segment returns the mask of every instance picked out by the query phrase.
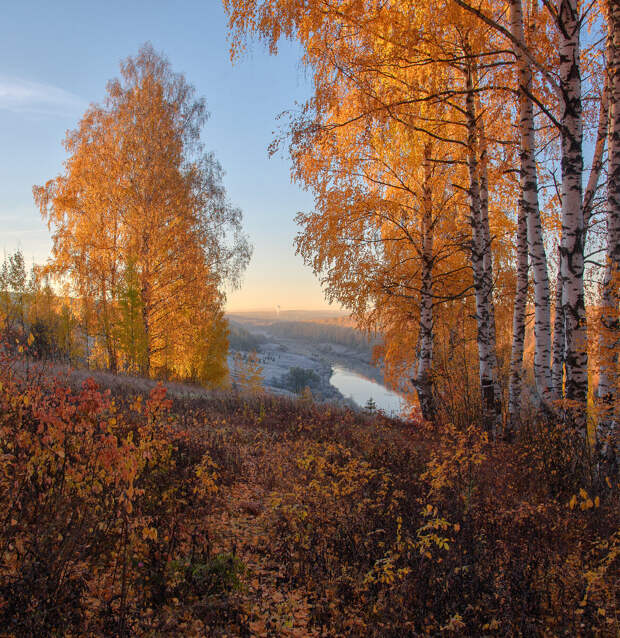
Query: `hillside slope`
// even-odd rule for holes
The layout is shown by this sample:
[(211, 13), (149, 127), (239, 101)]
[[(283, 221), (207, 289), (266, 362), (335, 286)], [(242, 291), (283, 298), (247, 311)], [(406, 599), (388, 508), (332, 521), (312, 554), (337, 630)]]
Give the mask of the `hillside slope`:
[(594, 482), (587, 465), (571, 454), (571, 439), (552, 426), (540, 427), (518, 446), (491, 445), (477, 429), (436, 428), (286, 399), (225, 394), (169, 399), (160, 385), (147, 395), (116, 385), (113, 392), (102, 391), (90, 380), (77, 392), (40, 375), (23, 381), (6, 361), (0, 368), (2, 472), (0, 478), (1, 533), (0, 636), (391, 636), (450, 635), (471, 636), (616, 635), (618, 631), (619, 491), (615, 481)]

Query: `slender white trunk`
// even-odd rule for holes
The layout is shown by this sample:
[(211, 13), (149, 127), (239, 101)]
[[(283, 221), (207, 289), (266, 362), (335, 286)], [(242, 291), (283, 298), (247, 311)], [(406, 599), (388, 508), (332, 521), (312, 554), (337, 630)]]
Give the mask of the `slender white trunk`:
[(604, 155), (605, 145), (608, 134), (609, 110), (609, 78), (606, 76), (599, 109), (599, 120), (597, 128), (597, 135), (590, 173), (584, 196), (583, 206), (584, 224), (586, 235), (589, 228), (590, 221), (594, 206), (595, 195), (599, 185), (600, 176), (604, 163)]
[[(561, 0), (558, 19), (560, 23), (560, 82), (563, 98), (561, 118), (562, 222), (561, 254), (562, 306), (564, 314), (565, 338), (566, 398), (586, 405), (588, 384), (587, 329), (585, 307), (583, 275), (584, 271), (584, 222), (582, 200), (583, 150), (582, 92), (580, 70), (580, 20), (577, 0)], [(578, 416), (581, 429), (585, 429), (585, 420), (581, 410)]]
[(471, 255), (476, 305), (477, 335), (480, 380), (482, 397), (483, 417), (485, 427), (494, 434), (501, 416), (498, 395), (497, 361), (495, 349), (495, 324), (492, 294), (493, 286), (490, 235), (488, 224), (488, 196), (486, 184), (486, 158), (479, 154), (479, 124), (476, 113), (472, 74), (468, 71), (466, 80), (467, 84), (466, 108), (468, 132), (468, 152), (470, 219), (472, 230)]
[(517, 243), (516, 249), (517, 255), (517, 271), (515, 299), (513, 311), (513, 329), (510, 368), (509, 391), (509, 415), (508, 430), (505, 438), (510, 439), (518, 426), (521, 404), (523, 369), (523, 359), (525, 328), (525, 321), (528, 285), (527, 218), (524, 207), (520, 205), (518, 210)]
[[(533, 273), (535, 304), (535, 341), (534, 372), (537, 391), (545, 403), (552, 399), (551, 362), (551, 339), (550, 294), (547, 263), (539, 208), (537, 172), (535, 157), (535, 132), (534, 111), (531, 97), (532, 85), (532, 76), (528, 62), (523, 53), (526, 46), (523, 23), (523, 13), (521, 0), (511, 0), (511, 29), (513, 37), (522, 47), (514, 47), (518, 65), (519, 94), (520, 168), (521, 197), (519, 204), (526, 219), (529, 256)], [(527, 273), (525, 279), (525, 293), (527, 293)], [(523, 305), (520, 298), (517, 306)]]
[(499, 368), (497, 358), (495, 308), (493, 299), (494, 279), (492, 244), (489, 222), (488, 166), (487, 147), (483, 119), (479, 116), (478, 128), (480, 153), (480, 223), (483, 235), (484, 256), (483, 261), (486, 290), (485, 294), (488, 301), (488, 313), (489, 317), (488, 328), (488, 339), (490, 347), (490, 360), (494, 374), (493, 391), (498, 420), (500, 415), (501, 399), (502, 398), (498, 375)]
[(620, 3), (616, 0), (610, 0), (608, 16), (609, 31), (608, 38), (608, 66), (609, 110), (607, 209), (607, 260), (601, 304), (601, 331), (599, 343), (600, 359), (600, 373), (597, 395), (605, 409), (598, 424), (597, 437), (601, 453), (610, 460), (615, 461), (618, 455), (617, 426), (620, 419), (618, 400), (618, 352), (620, 348), (619, 294), (620, 280)]
[(526, 103), (524, 119), (527, 123), (522, 150), (524, 156), (522, 165), (523, 171), (521, 179), (524, 204), (527, 210), (528, 247), (533, 279), (535, 316), (534, 330), (535, 336), (534, 371), (537, 390), (544, 403), (548, 403), (553, 398), (551, 374), (551, 328), (550, 305), (550, 289), (546, 254), (538, 202), (538, 191), (537, 172), (534, 154), (534, 123), (532, 103), (530, 99), (522, 96)]
[(552, 374), (553, 388), (555, 399), (564, 399), (564, 356), (565, 348), (564, 315), (562, 304), (562, 292), (563, 288), (562, 283), (561, 274), (559, 271), (556, 282), (555, 299), (555, 311), (553, 341), (553, 351)]
[(425, 146), (424, 167), (424, 177), (421, 218), (420, 223), (422, 250), (421, 283), (419, 336), (419, 349), (415, 376), (412, 380), (417, 392), (423, 418), (428, 421), (434, 421), (436, 416), (435, 409), (432, 374), (433, 350), (433, 220), (432, 216), (431, 167), (431, 159), (432, 145), (428, 142)]

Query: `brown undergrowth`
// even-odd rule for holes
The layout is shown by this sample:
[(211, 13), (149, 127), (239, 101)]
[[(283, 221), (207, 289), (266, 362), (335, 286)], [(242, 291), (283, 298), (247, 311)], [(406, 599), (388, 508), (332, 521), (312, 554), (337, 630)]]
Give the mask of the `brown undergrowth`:
[(0, 627), (2, 636), (491, 636), (614, 636), (618, 634), (619, 502), (617, 478), (599, 476), (575, 450), (569, 434), (549, 423), (529, 429), (527, 439), (512, 446), (490, 443), (477, 428), (433, 427), (319, 405), (272, 398), (225, 395), (196, 399), (168, 399), (163, 388), (156, 388), (147, 396), (104, 391), (87, 381), (77, 392), (48, 379), (13, 374), (11, 361), (4, 361), (0, 373), (0, 452), (3, 458), (0, 479)]

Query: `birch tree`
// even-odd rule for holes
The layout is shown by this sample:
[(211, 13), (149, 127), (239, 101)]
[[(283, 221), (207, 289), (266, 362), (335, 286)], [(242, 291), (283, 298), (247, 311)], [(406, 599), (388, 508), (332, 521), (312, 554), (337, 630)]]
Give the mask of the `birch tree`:
[(469, 176), (470, 223), (472, 228), (471, 257), (476, 304), (477, 337), (479, 360), (479, 370), (484, 421), (487, 428), (495, 433), (501, 414), (496, 345), (495, 309), (493, 299), (493, 269), (488, 209), (488, 186), (486, 144), (481, 114), (477, 113), (474, 92), (474, 71), (468, 67), (466, 74), (467, 161)]
[[(574, 0), (562, 0), (556, 5), (545, 3), (558, 45), (558, 71), (557, 78), (520, 36), (517, 16), (519, 7), (513, 7), (512, 31), (507, 28), (486, 9), (473, 6), (462, 0), (453, 1), (501, 34), (514, 46), (517, 58), (526, 58), (529, 65), (534, 67), (551, 90), (557, 105), (535, 97), (533, 91), (530, 95), (541, 110), (557, 128), (560, 140), (561, 159), (560, 163), (561, 179), (560, 189), (561, 229), (558, 281), (559, 286), (554, 338), (552, 384), (547, 373), (548, 351), (547, 308), (543, 265), (542, 243), (538, 242), (535, 234), (530, 234), (530, 255), (534, 271), (534, 279), (539, 281), (539, 291), (536, 295), (538, 313), (537, 358), (537, 383), (544, 397), (545, 388), (553, 387), (557, 397), (563, 384), (561, 369), (563, 363), (566, 372), (565, 397), (585, 405), (588, 383), (587, 336), (584, 290), (584, 252), (590, 201), (599, 176), (601, 145), (597, 144), (588, 187), (584, 197), (582, 185), (584, 171), (583, 150), (583, 133), (584, 121), (581, 70), (581, 30), (585, 17)], [(521, 89), (527, 93), (527, 76), (521, 76)], [(600, 108), (602, 117), (606, 102), (601, 99)], [(594, 5), (590, 5), (587, 10), (592, 12)], [(532, 214), (531, 218), (534, 223), (537, 218)]]
[[(139, 359), (143, 374), (189, 376), (196, 370), (215, 370), (218, 366), (196, 364), (200, 352), (226, 356), (222, 348), (205, 348), (202, 339), (226, 339), (220, 324), (224, 284), (235, 283), (250, 257), (250, 247), (241, 230), (241, 212), (228, 203), (221, 181), (221, 169), (211, 154), (204, 154), (199, 135), (207, 116), (205, 101), (195, 97), (195, 91), (182, 74), (173, 72), (168, 62), (147, 44), (134, 56), (121, 63), (121, 77), (109, 82), (105, 103), (91, 106), (75, 131), (70, 132), (65, 143), (69, 156), (64, 174), (33, 190), (37, 203), (55, 234), (51, 266), (58, 276), (66, 278), (77, 295), (93, 295), (98, 303), (109, 354), (107, 364), (115, 369), (124, 280), (132, 279), (135, 295), (132, 305), (140, 311), (140, 355), (129, 354), (131, 364)], [(225, 366), (223, 371), (215, 381), (223, 380)]]
[[(532, 270), (535, 345), (533, 363), (536, 392), (546, 407), (562, 396), (566, 369), (566, 398), (584, 404), (587, 391), (587, 339), (584, 288), (585, 239), (601, 171), (604, 144), (605, 92), (599, 97), (591, 80), (585, 110), (581, 76), (584, 57), (579, 40), (585, 19), (595, 16), (596, 6), (580, 8), (571, 0), (545, 4), (540, 12), (535, 1), (528, 8), (526, 17), (520, 0), (511, 0), (509, 16), (504, 4), (489, 0), (474, 6), (465, 0), (447, 0), (432, 5), (351, 0), (345, 3), (292, 0), (225, 0), (233, 36), (233, 56), (244, 47), (247, 34), (258, 34), (274, 53), (281, 37), (297, 38), (303, 46), (305, 64), (312, 70), (315, 94), (302, 111), (308, 117), (305, 123), (288, 129), (292, 149), (313, 139), (310, 132), (327, 124), (333, 129), (348, 129), (360, 121), (371, 122), (375, 130), (392, 128), (384, 143), (398, 145), (397, 127), (420, 139), (412, 144), (421, 148), (425, 140), (444, 149), (443, 161), (452, 167), (450, 188), (460, 194), (454, 201), (457, 210), (466, 205), (468, 214), (458, 217), (461, 241), (469, 228), (470, 280), (474, 290), (479, 372), (484, 421), (489, 429), (498, 429), (501, 417), (504, 354), (498, 355), (496, 288), (507, 276), (513, 280), (511, 294), (502, 296), (503, 307), (514, 299), (509, 391), (510, 422), (516, 427), (522, 399), (523, 348), (528, 297), (528, 270)], [(560, 155), (558, 192), (561, 232), (556, 311), (552, 348), (550, 281), (541, 211), (538, 155), (543, 148), (558, 148)], [(411, 347), (408, 378), (422, 379), (429, 360), (431, 341), (421, 338), (436, 318), (437, 300), (436, 259), (426, 278), (434, 284), (411, 291), (418, 323), (413, 332), (421, 336)], [(584, 122), (593, 115), (588, 103), (599, 104), (599, 124), (592, 167), (586, 189), (582, 190)], [(317, 154), (293, 155), (295, 178), (317, 171)], [(436, 249), (441, 234), (436, 226), (431, 238), (418, 226), (420, 248)], [(507, 261), (504, 243), (509, 233), (516, 238), (516, 260)], [(404, 323), (396, 305), (383, 327)], [(357, 103), (340, 109), (341, 101), (354, 90)], [(505, 134), (508, 119), (517, 121), (516, 136)], [(391, 326), (387, 331), (395, 343), (405, 343)], [(342, 216), (350, 221), (346, 199), (341, 196)], [(390, 292), (404, 291), (403, 276)], [(354, 298), (353, 281), (347, 281), (348, 299)], [(359, 177), (354, 166), (348, 165), (353, 183)], [(305, 247), (318, 250), (318, 235)], [(520, 176), (518, 188), (510, 177), (517, 169)], [(376, 191), (378, 207), (386, 191)], [(514, 215), (510, 209), (514, 200), (519, 202)], [(387, 151), (397, 158), (399, 147)], [(545, 122), (542, 133), (536, 134), (540, 122)], [(442, 77), (438, 85), (427, 79)], [(596, 44), (586, 56), (596, 55)], [(328, 278), (328, 293), (334, 282)], [(433, 162), (441, 161), (433, 151)], [(312, 179), (304, 183), (314, 189)]]
[(603, 408), (603, 413), (599, 421), (597, 436), (602, 455), (612, 463), (616, 463), (618, 456), (617, 428), (620, 417), (618, 413), (619, 406), (618, 391), (618, 352), (620, 348), (619, 296), (618, 291), (620, 287), (620, 4), (611, 0), (608, 4), (608, 67), (607, 72), (609, 92), (608, 175), (607, 192), (607, 249), (605, 273), (602, 286), (601, 313), (601, 331), (599, 339), (600, 373), (597, 393)]

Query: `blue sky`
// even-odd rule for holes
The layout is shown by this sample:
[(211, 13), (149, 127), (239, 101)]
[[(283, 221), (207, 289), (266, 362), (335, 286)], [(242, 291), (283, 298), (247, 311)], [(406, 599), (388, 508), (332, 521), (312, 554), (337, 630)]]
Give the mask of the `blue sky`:
[(244, 226), (255, 246), (254, 256), (240, 290), (229, 294), (228, 309), (233, 310), (281, 307), (285, 309), (319, 309), (327, 306), (314, 275), (294, 253), (293, 239), (297, 229), (293, 220), (296, 211), (312, 209), (312, 197), (290, 182), (288, 157), (269, 158), (266, 151), (278, 126), (277, 115), (310, 95), (310, 83), (299, 62), (299, 52), (294, 45), (284, 45), (278, 56), (269, 56), (260, 43), (254, 44), (244, 58), (231, 65), (225, 15), (220, 0), (184, 1), (107, 0), (103, 2), (28, 1), (4, 3), (0, 28), (0, 200), (0, 249), (9, 252), (21, 247), (28, 262), (46, 260), (50, 247), (49, 233), (33, 203), (31, 187), (59, 174), (65, 155), (61, 143), (66, 131), (74, 127), (89, 103), (103, 100), (107, 80), (118, 75), (118, 61), (136, 52), (146, 40), (168, 57), (175, 71), (181, 71), (206, 99), (211, 115), (203, 136), (207, 150), (213, 150), (226, 171), (225, 182), (231, 201), (244, 210)]

